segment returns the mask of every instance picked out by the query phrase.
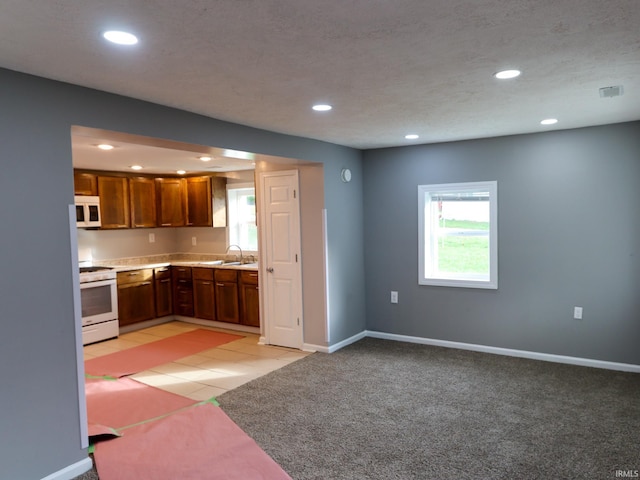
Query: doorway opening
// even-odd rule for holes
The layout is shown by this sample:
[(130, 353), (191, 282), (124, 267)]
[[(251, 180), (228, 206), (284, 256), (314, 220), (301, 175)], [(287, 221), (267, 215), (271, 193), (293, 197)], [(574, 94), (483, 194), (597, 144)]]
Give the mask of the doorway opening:
[[(322, 214), (324, 206), (324, 182), (323, 165), (296, 159), (258, 154), (78, 126), (74, 126), (71, 133), (74, 170), (88, 170), (108, 175), (130, 175), (133, 164), (142, 167), (135, 175), (151, 177), (169, 175), (176, 176), (178, 169), (185, 170), (186, 175), (210, 175), (215, 178), (225, 178), (228, 185), (253, 185), (255, 196), (244, 195), (245, 203), (254, 202), (257, 215), (254, 228), (250, 228), (250, 220), (244, 219), (238, 228), (227, 223), (216, 224), (216, 216), (228, 223), (228, 211), (216, 208), (216, 204), (229, 208), (226, 191), (222, 198), (213, 194), (213, 227), (166, 228), (157, 225), (140, 228), (77, 230), (79, 260), (97, 261), (122, 257), (149, 257), (170, 253), (209, 254), (226, 252), (231, 244), (256, 241), (259, 246), (266, 244), (260, 219), (260, 187), (256, 180), (260, 173), (293, 170), (299, 175), (298, 195), (301, 221), (299, 225), (300, 245), (298, 260), (301, 274), (297, 280), (300, 294), (299, 308), (294, 322), (304, 322), (297, 348), (304, 348), (304, 344), (321, 344), (326, 336), (326, 314), (325, 255)], [(273, 321), (263, 299), (265, 289), (260, 290), (260, 333), (266, 344), (273, 340), (266, 330)], [(261, 281), (268, 277), (262, 247), (248, 253), (255, 255)], [(100, 149), (97, 145), (110, 145), (115, 148), (107, 151)]]

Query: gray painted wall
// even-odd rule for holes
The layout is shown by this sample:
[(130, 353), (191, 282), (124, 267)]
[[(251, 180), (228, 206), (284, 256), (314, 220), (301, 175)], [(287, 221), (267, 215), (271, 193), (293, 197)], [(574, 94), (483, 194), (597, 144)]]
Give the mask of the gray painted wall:
[[(73, 202), (72, 161), (70, 135), (72, 124), (213, 146), (301, 159), (324, 163), (325, 201), (329, 221), (330, 278), (357, 278), (353, 285), (330, 285), (331, 306), (329, 314), (334, 343), (364, 329), (363, 253), (359, 247), (362, 236), (362, 183), (354, 182), (347, 189), (339, 180), (340, 167), (346, 165), (361, 173), (361, 155), (359, 151), (322, 142), (279, 134), (228, 123), (173, 109), (0, 69), (0, 146), (0, 222), (2, 229), (0, 248), (2, 271), (0, 278), (0, 317), (3, 327), (0, 343), (0, 374), (3, 379), (0, 432), (12, 432), (0, 452), (0, 478), (38, 479), (87, 457), (80, 445), (73, 315), (72, 278), (75, 267), (71, 262), (67, 207)], [(308, 339), (312, 343), (322, 343), (324, 339)]]
[[(364, 152), (365, 253), (367, 328), (375, 331), (640, 365), (640, 214), (640, 122), (608, 126), (452, 143), (375, 150)], [(417, 185), (424, 184), (476, 181), (498, 180), (498, 251), (499, 287), (498, 291), (425, 286), (417, 284)], [(573, 320), (573, 306), (584, 307), (584, 320)], [(399, 291), (399, 304), (391, 306), (389, 299), (391, 289)]]

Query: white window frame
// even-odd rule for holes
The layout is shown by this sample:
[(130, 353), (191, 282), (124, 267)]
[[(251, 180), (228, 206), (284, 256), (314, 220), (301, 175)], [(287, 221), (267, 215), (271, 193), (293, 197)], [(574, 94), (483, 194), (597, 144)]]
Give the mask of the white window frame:
[[(255, 195), (255, 185), (252, 183), (228, 183), (226, 187), (227, 195), (227, 205), (229, 209), (229, 190), (254, 189), (254, 197)], [(231, 241), (231, 236), (233, 227), (231, 224), (231, 219), (229, 219), (229, 224), (227, 230), (227, 246), (230, 246), (232, 244), (236, 244), (236, 241)], [(245, 246), (241, 246), (244, 254), (257, 254), (258, 250), (253, 250), (245, 249)], [(257, 217), (257, 210), (256, 215)]]
[[(418, 281), (419, 285), (445, 286), (452, 287), (491, 289), (498, 289), (498, 219), (497, 208), (498, 202), (496, 181), (487, 181), (483, 182), (475, 182), (423, 185), (418, 185), (418, 258), (419, 262)], [(437, 194), (466, 193), (481, 192), (489, 192), (489, 275), (462, 273), (448, 274), (435, 271), (433, 267), (435, 256), (432, 249), (433, 241), (433, 221), (438, 222), (439, 218), (433, 219), (431, 213), (431, 197)]]

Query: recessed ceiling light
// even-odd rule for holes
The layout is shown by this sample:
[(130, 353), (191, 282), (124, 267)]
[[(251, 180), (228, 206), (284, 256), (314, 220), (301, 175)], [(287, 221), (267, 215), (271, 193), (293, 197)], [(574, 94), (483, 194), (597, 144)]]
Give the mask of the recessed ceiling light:
[(540, 122), (541, 125), (552, 125), (558, 123), (558, 120), (554, 118), (547, 118), (549, 119), (545, 119)]
[(520, 70), (511, 69), (513, 70), (505, 70), (495, 73), (494, 76), (499, 79), (511, 79), (517, 77), (521, 74)]
[(113, 43), (121, 45), (134, 45), (138, 43), (138, 38), (134, 35), (130, 33), (122, 31), (107, 31), (103, 33), (103, 37), (107, 40)]
[(180, 175), (183, 175), (187, 172), (184, 170), (177, 170), (177, 172), (176, 173)]
[(212, 157), (208, 156), (202, 156), (198, 157), (201, 161), (206, 162), (213, 160), (212, 159)]
[(141, 170), (143, 167), (139, 165), (132, 165), (130, 168), (133, 170)]
[(332, 109), (332, 106), (327, 104), (317, 104), (312, 107), (312, 108), (314, 111), (318, 111), (322, 112), (324, 111), (328, 111)]
[(408, 134), (403, 138), (410, 140), (418, 139), (419, 137), (419, 135), (415, 134)]
[(96, 146), (99, 148), (99, 149), (107, 151), (107, 150), (111, 150), (115, 147), (113, 145), (107, 144), (100, 144)]

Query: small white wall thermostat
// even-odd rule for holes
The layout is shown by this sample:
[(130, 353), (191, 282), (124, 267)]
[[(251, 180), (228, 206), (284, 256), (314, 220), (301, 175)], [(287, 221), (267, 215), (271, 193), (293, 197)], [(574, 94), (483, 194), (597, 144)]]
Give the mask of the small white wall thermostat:
[(352, 177), (352, 175), (351, 170), (347, 168), (343, 168), (341, 172), (341, 180), (346, 183), (350, 182)]

